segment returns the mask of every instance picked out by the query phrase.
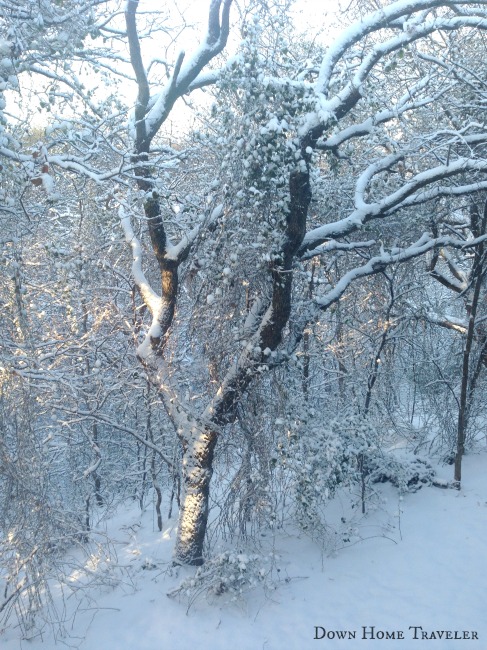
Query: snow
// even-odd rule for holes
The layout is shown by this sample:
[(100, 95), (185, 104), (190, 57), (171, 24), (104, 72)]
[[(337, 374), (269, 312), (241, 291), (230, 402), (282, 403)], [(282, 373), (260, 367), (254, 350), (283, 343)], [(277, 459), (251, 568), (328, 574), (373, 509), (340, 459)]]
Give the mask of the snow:
[(364, 196), (369, 183), (375, 175), (389, 168), (402, 159), (400, 154), (385, 157), (369, 166), (357, 179), (354, 197), (356, 209), (344, 219), (323, 225), (311, 230), (305, 235), (302, 245), (303, 250), (316, 246), (326, 239), (345, 235), (353, 232), (372, 219), (391, 214), (406, 206), (422, 203), (439, 196), (466, 194), (487, 187), (486, 181), (481, 181), (468, 185), (441, 187), (436, 186), (430, 187), (434, 183), (470, 170), (478, 172), (487, 170), (486, 160), (472, 160), (464, 158), (460, 158), (446, 165), (441, 165), (417, 174), (395, 191), (376, 202), (368, 204), (364, 201)]
[[(2, 38), (0, 38), (0, 56), (7, 56), (11, 54), (11, 51), (12, 43)], [(11, 62), (9, 58), (9, 62), (11, 65)]]
[[(417, 0), (413, 3), (408, 0), (400, 0), (371, 14), (360, 22), (354, 23), (339, 36), (325, 54), (314, 88), (317, 100), (315, 110), (306, 116), (299, 130), (300, 136), (304, 136), (312, 129), (319, 125), (327, 128), (335, 113), (349, 101), (357, 92), (362, 95), (362, 87), (375, 63), (389, 53), (400, 50), (405, 45), (439, 30), (454, 30), (464, 26), (468, 26), (485, 28), (486, 22), (476, 17), (463, 16), (452, 18), (441, 19), (436, 16), (431, 20), (422, 22), (425, 15), (419, 10), (432, 8), (436, 4), (435, 0)], [(403, 22), (403, 32), (396, 34), (391, 38), (372, 47), (355, 72), (354, 76), (338, 93), (331, 97), (329, 93), (335, 67), (344, 55), (346, 51), (366, 35), (383, 29), (386, 24), (398, 26), (397, 21), (414, 11), (416, 16)]]
[(165, 258), (171, 260), (178, 261), (183, 251), (194, 242), (201, 230), (201, 224), (199, 224), (190, 231), (182, 236), (179, 242), (175, 245), (169, 242), (169, 238), (167, 240)]
[(119, 208), (119, 218), (125, 235), (125, 239), (132, 249), (132, 274), (135, 282), (140, 290), (145, 302), (153, 314), (158, 313), (161, 308), (161, 298), (152, 288), (149, 284), (142, 269), (142, 249), (140, 243), (133, 230), (130, 220), (130, 213), (126, 206), (121, 204)]
[(210, 217), (210, 221), (212, 222), (220, 217), (223, 213), (223, 208), (224, 208), (223, 204), (218, 204), (213, 210)]
[(55, 193), (55, 188), (54, 181), (52, 177), (49, 173), (41, 173), (40, 178), (41, 178), (42, 186), (48, 196), (52, 200), (61, 198), (59, 194)]
[[(422, 645), (432, 650), (469, 648), (481, 650), (486, 647), (487, 621), (484, 612), (487, 540), (485, 533), (487, 510), (486, 450), (464, 458), (464, 479), (461, 491), (428, 486), (402, 499), (390, 485), (380, 485), (380, 507), (364, 516), (356, 514), (351, 538), (340, 533), (335, 553), (322, 553), (318, 544), (292, 529), (268, 534), (264, 542), (275, 563), (278, 588), (268, 593), (258, 587), (233, 603), (223, 596), (200, 597), (189, 606), (185, 599), (167, 598), (166, 593), (176, 590), (184, 578), (190, 578), (196, 569), (170, 567), (175, 521), (169, 521), (162, 532), (157, 531), (151, 508), (140, 514), (133, 505), (110, 520), (107, 533), (113, 537), (118, 550), (118, 565), (124, 567), (124, 580), (98, 588), (89, 595), (94, 600), (80, 605), (76, 596), (66, 601), (68, 638), (59, 639), (59, 645), (89, 650), (152, 650), (160, 648), (223, 650), (234, 647), (244, 650), (305, 650), (318, 647), (315, 635), (325, 635), (321, 646), (334, 650), (376, 649), (381, 632), (390, 636), (380, 647), (391, 648), (403, 635), (403, 647), (410, 650), (425, 632), (429, 640)], [(2, 650), (17, 650), (27, 647), (37, 650), (50, 650), (57, 646), (48, 629), (28, 642), (19, 640), (19, 629), (12, 626), (2, 632)], [(350, 518), (343, 499), (339, 498), (329, 504), (330, 531), (338, 528), (341, 517)], [(237, 570), (244, 570), (253, 555), (244, 548), (234, 550)], [(437, 468), (441, 485), (451, 479), (451, 466)], [(108, 571), (109, 562), (92, 559), (91, 570)], [(449, 639), (447, 633), (460, 635), (460, 640)]]

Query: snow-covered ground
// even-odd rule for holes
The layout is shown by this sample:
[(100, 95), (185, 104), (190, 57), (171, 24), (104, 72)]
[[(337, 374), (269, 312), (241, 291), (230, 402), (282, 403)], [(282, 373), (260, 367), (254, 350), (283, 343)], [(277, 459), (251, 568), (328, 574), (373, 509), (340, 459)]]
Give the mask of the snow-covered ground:
[[(91, 600), (70, 595), (65, 606), (67, 636), (55, 638), (47, 626), (41, 636), (22, 641), (19, 627), (12, 626), (0, 632), (0, 645), (3, 650), (33, 649), (44, 650), (66, 645), (84, 650), (260, 650), (306, 650), (310, 648), (361, 650), (380, 648), (475, 650), (487, 649), (487, 617), (485, 609), (487, 590), (487, 453), (477, 453), (465, 457), (462, 491), (427, 487), (400, 500), (393, 486), (381, 485), (377, 509), (354, 521), (351, 531), (347, 531), (349, 513), (343, 510), (339, 500), (330, 505), (330, 519), (335, 519), (338, 550), (330, 555), (304, 535), (287, 530), (263, 539), (263, 566), (273, 566), (272, 577), (278, 588), (257, 587), (234, 602), (226, 595), (201, 596), (189, 607), (186, 599), (168, 598), (167, 594), (195, 571), (191, 569), (171, 570), (172, 531), (155, 532), (151, 510), (141, 515), (136, 510), (121, 512), (108, 523), (108, 532), (115, 539), (119, 567), (111, 571), (121, 579), (116, 585), (103, 585), (89, 593)], [(451, 480), (452, 467), (439, 467), (439, 475)], [(94, 560), (93, 571), (112, 573)]]

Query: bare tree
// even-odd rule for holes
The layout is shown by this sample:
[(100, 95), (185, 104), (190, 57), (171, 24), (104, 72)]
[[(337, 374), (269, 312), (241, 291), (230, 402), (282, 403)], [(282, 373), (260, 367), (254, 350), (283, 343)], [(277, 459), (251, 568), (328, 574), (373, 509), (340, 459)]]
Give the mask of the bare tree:
[[(182, 468), (183, 490), (174, 561), (201, 565), (208, 515), (208, 500), (215, 447), (242, 415), (238, 407), (247, 391), (268, 371), (292, 360), (310, 326), (342, 299), (352, 284), (439, 249), (473, 250), (483, 244), (485, 233), (466, 240), (450, 230), (436, 235), (424, 215), (433, 201), (457, 201), (487, 189), (484, 125), (461, 115), (471, 93), (479, 105), (483, 90), (479, 60), (472, 60), (465, 76), (458, 46), (473, 47), (475, 36), (487, 27), (486, 0), (418, 0), (384, 3), (330, 41), (329, 48), (293, 48), (280, 3), (249, 3), (240, 55), (225, 62), (224, 51), (229, 38), (231, 0), (211, 0), (205, 35), (192, 53), (177, 53), (172, 64), (164, 61), (167, 77), (162, 83), (142, 57), (143, 31), (137, 27), (139, 1), (127, 0), (124, 29), (117, 25), (117, 16), (93, 13), (92, 22), (74, 21), (81, 34), (71, 54), (73, 60), (119, 73), (119, 78), (134, 81), (137, 97), (127, 138), (125, 116), (115, 110), (116, 98), (97, 104), (81, 83), (62, 71), (61, 56), (51, 57), (52, 34), (44, 32), (42, 69), (13, 37), (2, 45), (11, 48), (12, 64), (55, 81), (54, 102), (59, 88), (70, 88), (86, 112), (66, 124), (55, 121), (45, 142), (29, 152), (4, 139), (0, 151), (11, 168), (20, 169), (28, 181), (39, 181), (49, 200), (59, 199), (54, 190), (54, 174), (74, 173), (97, 185), (109, 213), (118, 205), (121, 224), (132, 253), (132, 277), (148, 319), (136, 323), (137, 355), (158, 393), (183, 449)], [(213, 179), (194, 173), (196, 198), (191, 198), (187, 182), (167, 192), (173, 168), (183, 169), (189, 152), (168, 144), (163, 130), (172, 112), (186, 95), (215, 85), (216, 114), (197, 145), (211, 147), (203, 163)], [(129, 44), (129, 60), (116, 49), (82, 46), (91, 31), (96, 45), (101, 34)], [(53, 33), (70, 19), (69, 7), (61, 17), (54, 3), (43, 19)], [(202, 327), (196, 356), (186, 359), (187, 337)], [(15, 15), (28, 24), (38, 18), (21, 6)], [(307, 289), (311, 262), (315, 260), (312, 294)], [(263, 26), (277, 28), (280, 39), (269, 38)], [(69, 52), (57, 33), (56, 52)], [(147, 439), (150, 449), (164, 453)], [(338, 260), (333, 274), (329, 261)]]
[[(475, 247), (484, 237), (467, 242), (449, 235), (437, 237), (427, 233), (408, 245), (393, 246), (388, 253), (382, 245), (378, 254), (367, 256), (364, 263), (345, 272), (334, 288), (316, 296), (287, 330), (292, 308), (293, 271), (298, 261), (324, 255), (335, 248), (366, 251), (375, 245), (376, 241), (340, 243), (370, 222), (383, 220), (442, 196), (456, 196), (483, 190), (486, 164), (483, 157), (458, 155), (453, 160), (441, 155), (418, 157), (414, 143), (391, 139), (391, 130), (405, 115), (404, 124), (409, 125), (409, 115), (433, 103), (447, 91), (440, 63), (436, 61), (410, 84), (400, 99), (390, 98), (390, 104), (373, 113), (367, 105), (367, 92), (398, 53), (433, 35), (444, 34), (469, 26), (476, 30), (486, 25), (483, 7), (457, 2), (450, 13), (450, 4), (422, 0), (406, 7), (401, 3), (393, 3), (372, 14), (338, 38), (328, 50), (311, 85), (292, 79), (294, 95), (305, 95), (308, 107), (314, 103), (314, 109), (294, 116), (294, 127), (288, 120), (267, 114), (267, 123), (261, 119), (257, 136), (251, 141), (247, 135), (245, 152), (254, 153), (260, 181), (271, 169), (260, 153), (276, 140), (291, 142), (292, 160), (280, 158), (277, 170), (289, 178), (280, 193), (284, 201), (270, 255), (268, 287), (251, 310), (243, 352), (237, 354), (219, 380), (209, 403), (197, 414), (181, 396), (177, 374), (165, 353), (171, 333), (178, 294), (177, 272), (204, 228), (209, 229), (220, 223), (225, 210), (233, 211), (231, 203), (213, 211), (202, 225), (197, 225), (175, 245), (169, 243), (158, 200), (144, 165), (137, 168), (139, 187), (147, 192), (144, 206), (152, 245), (161, 273), (162, 296), (152, 291), (141, 269), (141, 247), (129, 223), (128, 209), (122, 209), (122, 222), (134, 256), (133, 276), (154, 320), (138, 353), (162, 393), (168, 413), (175, 426), (184, 449), (183, 469), (184, 491), (175, 556), (179, 562), (200, 563), (207, 518), (208, 493), (215, 444), (224, 427), (236, 418), (236, 404), (258, 373), (283, 362), (300, 342), (306, 325), (340, 298), (352, 282), (383, 270), (390, 265), (409, 260), (441, 246)], [(179, 56), (168, 84), (151, 104), (134, 24), (136, 3), (130, 3), (127, 17), (132, 59), (139, 86), (136, 120), (136, 156), (145, 164), (149, 150), (149, 144), (178, 96), (211, 80), (213, 75), (201, 76), (202, 67), (221, 51), (227, 36), (230, 3), (211, 3), (208, 34), (201, 50), (184, 66), (184, 55)], [(377, 157), (363, 168), (355, 181), (353, 206), (344, 218), (306, 230), (312, 194), (312, 171), (321, 152), (331, 152), (340, 157), (342, 149), (371, 136), (370, 148)], [(292, 82), (275, 76), (265, 78), (266, 87), (276, 92), (279, 85)], [(476, 180), (451, 184), (449, 179), (460, 179), (468, 171)], [(241, 72), (236, 82), (244, 92), (249, 84)], [(483, 138), (475, 129), (468, 138)], [(365, 49), (358, 53), (357, 48), (363, 41)], [(357, 120), (363, 102), (363, 117)]]

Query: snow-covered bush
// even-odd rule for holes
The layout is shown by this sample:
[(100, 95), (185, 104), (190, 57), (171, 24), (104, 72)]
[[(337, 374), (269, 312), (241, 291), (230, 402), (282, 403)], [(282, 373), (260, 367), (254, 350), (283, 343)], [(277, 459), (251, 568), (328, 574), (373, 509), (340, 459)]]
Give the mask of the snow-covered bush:
[(273, 590), (276, 586), (273, 571), (275, 563), (275, 558), (273, 554), (267, 556), (226, 551), (208, 560), (203, 566), (199, 567), (193, 575), (184, 579), (178, 587), (168, 593), (168, 597), (178, 597), (188, 602), (188, 609), (200, 596), (213, 597), (223, 597), (232, 602), (236, 601), (246, 593), (260, 585), (267, 589)]
[[(397, 456), (382, 449), (378, 427), (369, 419), (360, 414), (349, 412), (334, 417), (327, 422), (322, 418), (313, 418), (307, 424), (299, 423), (289, 424), (285, 435), (278, 444), (277, 459), (285, 470), (293, 474), (296, 518), (301, 528), (317, 537), (322, 537), (325, 529), (324, 506), (334, 496), (338, 488), (358, 486), (363, 513), (372, 484), (389, 481), (403, 493), (416, 490), (432, 481), (434, 470), (427, 462), (411, 455)], [(284, 420), (277, 423), (284, 424)]]
[[(296, 515), (298, 523), (304, 530), (319, 534), (323, 532), (324, 523), (322, 510), (326, 502), (332, 497), (339, 486), (347, 486), (359, 480), (364, 458), (376, 450), (376, 434), (370, 422), (362, 417), (350, 413), (331, 418), (327, 423), (321, 418), (313, 418), (306, 425), (301, 422), (288, 423), (285, 435), (278, 444), (277, 456), (284, 469), (294, 474), (294, 490)], [(286, 424), (280, 420), (276, 425)]]
[(368, 473), (369, 482), (375, 483), (388, 481), (398, 488), (401, 493), (410, 492), (415, 492), (424, 486), (431, 484), (435, 474), (433, 467), (425, 460), (411, 454), (403, 454), (399, 457), (391, 453), (386, 453), (376, 456), (368, 457), (366, 469)]

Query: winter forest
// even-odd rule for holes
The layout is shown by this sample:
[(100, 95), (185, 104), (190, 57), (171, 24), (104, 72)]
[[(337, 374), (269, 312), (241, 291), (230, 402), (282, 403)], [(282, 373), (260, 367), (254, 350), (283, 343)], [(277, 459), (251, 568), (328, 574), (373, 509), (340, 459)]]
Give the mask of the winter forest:
[[(243, 599), (294, 588), (302, 576), (281, 572), (279, 553), (300, 539), (321, 556), (323, 565), (352, 548), (359, 563), (364, 526), (384, 512), (383, 497), (421, 510), (430, 498), (458, 504), (469, 480), (468, 458), (485, 474), (487, 350), (487, 0), (344, 0), (336, 3), (295, 0), (201, 0), (197, 3), (139, 0), (0, 0), (0, 639), (52, 639), (74, 647), (72, 607), (97, 609), (97, 595), (129, 584), (143, 592), (135, 573), (159, 577), (155, 609), (186, 613), (201, 607), (230, 609)], [(136, 568), (124, 561), (122, 538), (132, 542), (146, 520), (146, 544), (165, 543), (164, 562), (142, 554)], [(326, 625), (316, 616), (306, 639), (294, 639), (287, 648), (307, 648)], [(393, 541), (400, 554), (400, 521)], [(92, 644), (90, 650), (122, 647)], [(199, 647), (220, 647), (209, 639)], [(171, 647), (155, 641), (146, 648)]]

